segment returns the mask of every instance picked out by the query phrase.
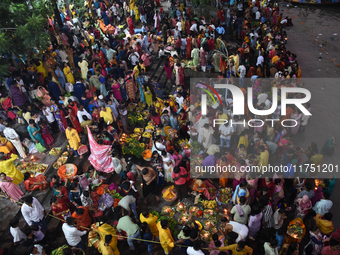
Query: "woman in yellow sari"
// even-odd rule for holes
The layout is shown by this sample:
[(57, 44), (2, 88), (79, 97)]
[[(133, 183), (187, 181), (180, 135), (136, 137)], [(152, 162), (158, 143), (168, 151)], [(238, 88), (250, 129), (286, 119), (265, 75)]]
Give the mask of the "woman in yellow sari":
[(39, 61), (35, 62), (34, 66), (37, 71), (38, 72), (42, 73), (44, 76), (44, 78), (47, 77), (47, 72), (43, 65), (42, 61)]
[(0, 134), (0, 152), (4, 152), (2, 153), (7, 154), (11, 152), (14, 148), (11, 142), (9, 142), (4, 136), (3, 138)]
[(66, 77), (67, 82), (73, 84), (75, 84), (75, 80), (70, 68), (67, 64), (68, 63), (64, 63), (64, 67), (63, 71)]
[(153, 96), (153, 100), (155, 109), (158, 114), (161, 115), (162, 113), (163, 107), (164, 109), (164, 104), (163, 100), (162, 100), (159, 98), (155, 96)]

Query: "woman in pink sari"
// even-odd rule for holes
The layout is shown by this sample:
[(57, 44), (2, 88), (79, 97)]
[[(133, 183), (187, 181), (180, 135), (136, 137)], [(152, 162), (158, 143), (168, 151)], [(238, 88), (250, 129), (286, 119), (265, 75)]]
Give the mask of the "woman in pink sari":
[(17, 201), (21, 198), (24, 193), (21, 191), (19, 187), (12, 182), (14, 180), (6, 175), (5, 173), (0, 173), (0, 187), (3, 192), (11, 199)]
[(274, 183), (275, 185), (272, 199), (273, 209), (276, 210), (276, 207), (281, 199), (284, 198), (284, 194), (283, 183), (281, 178), (278, 178), (274, 180)]
[(39, 85), (37, 92), (37, 96), (41, 98), (41, 101), (45, 106), (50, 107), (52, 104), (50, 100), (51, 100), (51, 98), (48, 92), (44, 87), (40, 86)]
[(283, 135), (277, 143), (278, 147), (281, 147), (282, 149), (281, 153), (282, 151), (282, 153), (286, 151), (290, 144), (291, 144), (289, 135), (285, 134), (286, 135)]
[(129, 16), (127, 18), (127, 22), (129, 30), (130, 35), (133, 35), (135, 33), (134, 29), (135, 29), (132, 18)]
[(112, 81), (112, 89), (114, 96), (118, 101), (122, 101), (123, 100), (122, 97), (120, 89), (120, 85), (114, 78)]

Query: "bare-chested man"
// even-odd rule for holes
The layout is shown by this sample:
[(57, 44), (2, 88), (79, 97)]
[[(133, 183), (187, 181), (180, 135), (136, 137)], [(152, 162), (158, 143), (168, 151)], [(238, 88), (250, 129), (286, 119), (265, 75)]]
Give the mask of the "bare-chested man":
[[(137, 172), (139, 176), (142, 176), (143, 184), (143, 191), (144, 203), (147, 203), (147, 198), (149, 194), (157, 194), (157, 190), (158, 188), (157, 183), (157, 179), (158, 175), (156, 171), (153, 168), (149, 167), (142, 167), (138, 165), (136, 165)], [(159, 197), (156, 195), (155, 195), (158, 202), (159, 198)]]

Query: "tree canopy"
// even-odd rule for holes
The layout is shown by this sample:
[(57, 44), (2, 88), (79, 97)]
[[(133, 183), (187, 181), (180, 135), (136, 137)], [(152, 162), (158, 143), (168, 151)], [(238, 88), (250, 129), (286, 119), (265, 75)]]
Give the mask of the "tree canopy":
[(48, 21), (48, 17), (53, 14), (53, 10), (51, 1), (37, 0), (2, 0), (0, 3), (0, 76), (7, 75), (10, 62), (10, 58), (13, 54), (17, 57), (27, 56), (33, 53), (33, 46), (39, 51), (46, 50), (49, 46), (49, 35), (47, 31)]

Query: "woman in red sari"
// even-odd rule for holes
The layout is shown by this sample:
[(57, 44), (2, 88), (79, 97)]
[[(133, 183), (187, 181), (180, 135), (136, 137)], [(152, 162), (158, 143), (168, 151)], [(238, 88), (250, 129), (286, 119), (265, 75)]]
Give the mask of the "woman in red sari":
[(127, 22), (129, 30), (130, 35), (133, 35), (135, 33), (134, 30), (135, 29), (132, 18), (129, 16), (127, 18)]
[(12, 103), (12, 99), (7, 95), (6, 95), (5, 99), (2, 104), (2, 108), (5, 110), (11, 120), (15, 119), (16, 116), (15, 115), (12, 111), (8, 111), (10, 110), (8, 109), (13, 107)]
[(68, 113), (67, 114), (66, 107), (64, 104), (62, 104), (59, 106), (59, 110), (60, 118), (65, 129), (66, 129), (68, 124), (67, 121), (66, 117)]
[(184, 68), (181, 66), (179, 66), (178, 71), (180, 85), (185, 85), (184, 82), (185, 77)]
[(192, 44), (192, 39), (191, 35), (189, 35), (186, 40), (187, 41), (186, 52), (186, 58), (189, 59), (191, 58)]
[(74, 115), (72, 108), (68, 108), (68, 118), (70, 121), (74, 129), (76, 129), (79, 134), (80, 132), (81, 134), (82, 130), (81, 126), (78, 120), (76, 115)]
[(39, 190), (43, 190), (47, 188), (48, 184), (47, 180), (46, 182), (46, 178), (44, 175), (40, 174), (35, 177), (31, 177), (30, 173), (28, 172), (27, 171), (24, 175), (24, 183), (25, 187), (28, 192), (39, 189)]
[(51, 206), (52, 214), (57, 217), (61, 220), (64, 221), (67, 217), (71, 216), (71, 214), (70, 210), (67, 206), (61, 199), (56, 197), (52, 197), (51, 200)]
[(106, 58), (105, 53), (104, 55), (103, 51), (100, 50), (98, 55), (99, 59), (99, 62), (101, 66), (104, 66)]

